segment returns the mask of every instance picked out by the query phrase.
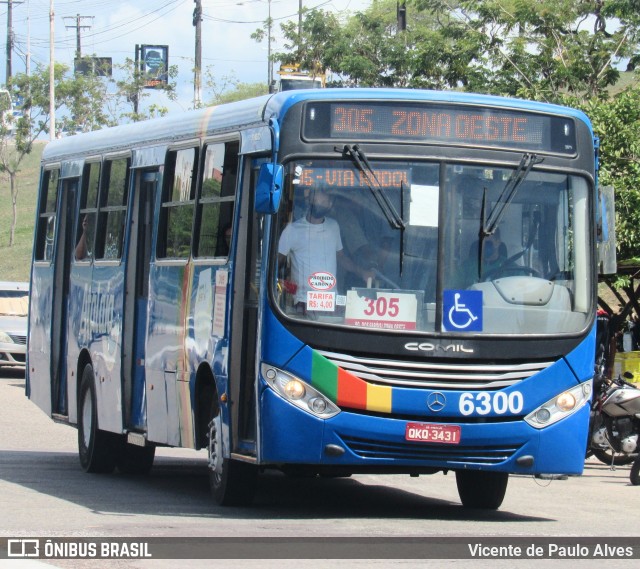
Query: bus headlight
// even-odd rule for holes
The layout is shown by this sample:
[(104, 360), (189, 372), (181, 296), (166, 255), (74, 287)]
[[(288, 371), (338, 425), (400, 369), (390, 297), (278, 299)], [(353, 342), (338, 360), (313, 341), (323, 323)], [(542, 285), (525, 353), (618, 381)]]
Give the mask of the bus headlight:
[(291, 380), (286, 382), (284, 386), (284, 390), (285, 394), (289, 399), (293, 400), (297, 400), (301, 399), (305, 396), (306, 392), (304, 385), (302, 382), (296, 379)]
[(13, 341), (9, 335), (5, 332), (0, 330), (0, 343), (13, 343)]
[(318, 391), (308, 384), (291, 374), (273, 366), (263, 363), (261, 366), (262, 375), (273, 390), (286, 400), (297, 407), (315, 416), (323, 419), (327, 419), (336, 415), (340, 412), (340, 408)]
[(592, 387), (592, 379), (560, 394), (539, 407), (525, 417), (525, 421), (531, 426), (538, 429), (544, 428), (559, 421), (564, 418), (571, 415), (576, 412), (581, 408), (590, 400)]

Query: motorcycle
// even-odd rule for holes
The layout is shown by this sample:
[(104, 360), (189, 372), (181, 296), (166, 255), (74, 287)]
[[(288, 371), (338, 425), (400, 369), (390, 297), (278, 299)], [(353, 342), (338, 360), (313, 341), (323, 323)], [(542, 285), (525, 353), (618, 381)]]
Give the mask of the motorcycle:
[(630, 480), (633, 485), (640, 485), (640, 453), (636, 458), (632, 466), (630, 473)]
[(594, 379), (594, 395), (592, 400), (588, 446), (588, 453), (592, 454), (605, 464), (614, 465), (625, 465), (634, 462), (639, 450), (638, 442), (640, 433), (640, 389), (625, 379), (632, 379), (633, 375), (627, 372), (623, 377), (619, 376), (615, 379), (609, 379), (598, 374)]

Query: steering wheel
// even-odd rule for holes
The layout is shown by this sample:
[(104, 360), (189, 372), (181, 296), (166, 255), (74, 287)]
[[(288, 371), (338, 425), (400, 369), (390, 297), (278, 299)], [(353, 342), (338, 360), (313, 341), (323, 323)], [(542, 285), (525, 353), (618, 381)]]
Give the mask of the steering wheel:
[(542, 273), (531, 267), (512, 264), (508, 258), (504, 263), (490, 270), (483, 275), (483, 280), (493, 280), (497, 277), (501, 277), (522, 275), (526, 275), (539, 278), (542, 278)]

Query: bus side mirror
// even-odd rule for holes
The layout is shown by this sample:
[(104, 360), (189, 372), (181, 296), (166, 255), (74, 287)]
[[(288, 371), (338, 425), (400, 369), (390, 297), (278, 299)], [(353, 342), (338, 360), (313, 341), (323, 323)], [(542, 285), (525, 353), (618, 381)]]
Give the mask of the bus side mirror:
[(599, 198), (597, 222), (597, 246), (599, 274), (604, 275), (614, 274), (617, 272), (616, 249), (615, 222), (615, 211), (614, 188), (610, 186), (599, 188), (598, 196)]
[(278, 211), (281, 195), (281, 191), (283, 184), (283, 166), (276, 163), (263, 163), (260, 168), (256, 190), (255, 203), (255, 209), (257, 213), (272, 214)]

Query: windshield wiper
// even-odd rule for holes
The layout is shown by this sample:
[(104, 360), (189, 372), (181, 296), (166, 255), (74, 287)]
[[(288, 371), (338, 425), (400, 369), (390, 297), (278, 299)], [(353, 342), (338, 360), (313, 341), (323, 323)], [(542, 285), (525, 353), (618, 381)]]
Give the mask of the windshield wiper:
[[(402, 218), (387, 197), (368, 159), (363, 151), (355, 143), (353, 146), (345, 145), (341, 151), (344, 156), (348, 156), (362, 173), (364, 180), (388, 222), (393, 229), (405, 230), (406, 226)], [(335, 151), (340, 151), (337, 147)]]
[(494, 233), (498, 225), (504, 216), (509, 206), (515, 197), (519, 187), (526, 178), (534, 165), (542, 162), (542, 159), (538, 159), (536, 154), (529, 154), (525, 153), (522, 158), (518, 166), (512, 173), (499, 196), (497, 201), (486, 220), (484, 218), (484, 213), (483, 211), (481, 237), (485, 237)]
[(489, 214), (485, 219), (487, 200), (487, 191), (486, 186), (484, 189), (481, 210), (481, 226), (479, 238), (478, 263), (478, 276), (482, 279), (483, 255), (483, 244), (486, 237), (494, 234), (498, 226), (516, 195), (517, 191), (528, 175), (534, 165), (541, 163), (544, 159), (538, 159), (536, 154), (532, 154), (524, 153), (518, 166), (512, 173), (501, 192), (495, 205)]

